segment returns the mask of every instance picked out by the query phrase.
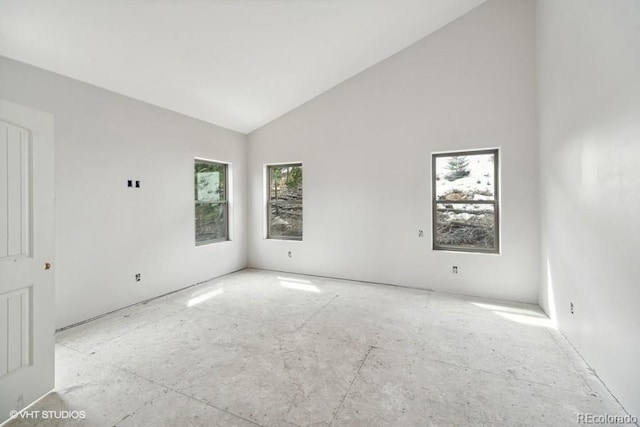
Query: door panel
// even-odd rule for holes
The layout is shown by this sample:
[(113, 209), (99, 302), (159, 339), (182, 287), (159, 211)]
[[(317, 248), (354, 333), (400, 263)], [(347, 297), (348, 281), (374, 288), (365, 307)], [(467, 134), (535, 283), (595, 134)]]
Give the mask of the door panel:
[(29, 312), (30, 300), (30, 288), (26, 288), (0, 295), (0, 313), (5, 315), (0, 322), (0, 328), (3, 332), (0, 336), (3, 336), (6, 343), (6, 352), (2, 351), (4, 362), (0, 367), (0, 375), (6, 375), (22, 367), (30, 365), (31, 347), (31, 342), (32, 338), (30, 326), (31, 317)]
[(0, 179), (0, 227), (2, 231), (0, 235), (0, 257), (19, 255), (28, 255), (28, 240), (29, 218), (28, 214), (29, 186), (30, 173), (29, 168), (29, 132), (25, 129), (0, 120), (0, 170), (6, 171)]
[(53, 116), (0, 99), (0, 423), (7, 419), (11, 410), (21, 410), (53, 388), (54, 380), (54, 271), (43, 269), (46, 262), (54, 265), (54, 251)]

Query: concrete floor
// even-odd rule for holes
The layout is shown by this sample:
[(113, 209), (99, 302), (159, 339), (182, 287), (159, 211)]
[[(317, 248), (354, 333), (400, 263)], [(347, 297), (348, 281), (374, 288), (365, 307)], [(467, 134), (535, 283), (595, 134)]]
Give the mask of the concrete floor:
[(560, 334), (548, 326), (548, 318), (535, 306), (459, 297), (419, 290), (247, 269), (138, 306), (132, 307), (58, 334), (56, 353), (56, 390), (37, 403), (31, 410), (73, 410), (85, 412), (85, 420), (14, 420), (9, 426), (308, 426), (575, 426), (578, 413), (626, 415), (621, 407)]

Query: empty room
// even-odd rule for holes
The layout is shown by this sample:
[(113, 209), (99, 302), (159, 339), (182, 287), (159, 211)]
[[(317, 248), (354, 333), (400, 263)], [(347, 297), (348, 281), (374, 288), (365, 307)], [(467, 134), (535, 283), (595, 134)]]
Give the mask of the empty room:
[(5, 426), (507, 426), (637, 425), (640, 408), (640, 256), (640, 0), (333, 0), (91, 1), (0, 0), (0, 425)]

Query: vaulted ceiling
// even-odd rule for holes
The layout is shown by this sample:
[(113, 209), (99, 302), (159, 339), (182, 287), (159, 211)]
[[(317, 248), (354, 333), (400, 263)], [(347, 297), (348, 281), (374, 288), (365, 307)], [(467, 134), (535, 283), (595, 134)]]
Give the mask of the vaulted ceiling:
[(0, 0), (0, 55), (43, 68), (137, 99), (237, 131), (247, 133), (273, 120), (345, 80), (427, 36), (485, 1), (479, 0), (132, 0)]

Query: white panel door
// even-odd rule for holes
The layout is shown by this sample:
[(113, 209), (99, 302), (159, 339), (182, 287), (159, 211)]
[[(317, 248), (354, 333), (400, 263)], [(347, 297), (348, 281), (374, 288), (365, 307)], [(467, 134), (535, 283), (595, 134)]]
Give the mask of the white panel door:
[(54, 385), (54, 275), (52, 269), (54, 258), (54, 152), (53, 116), (0, 99), (0, 423), (9, 418), (11, 411), (22, 409), (52, 389)]

